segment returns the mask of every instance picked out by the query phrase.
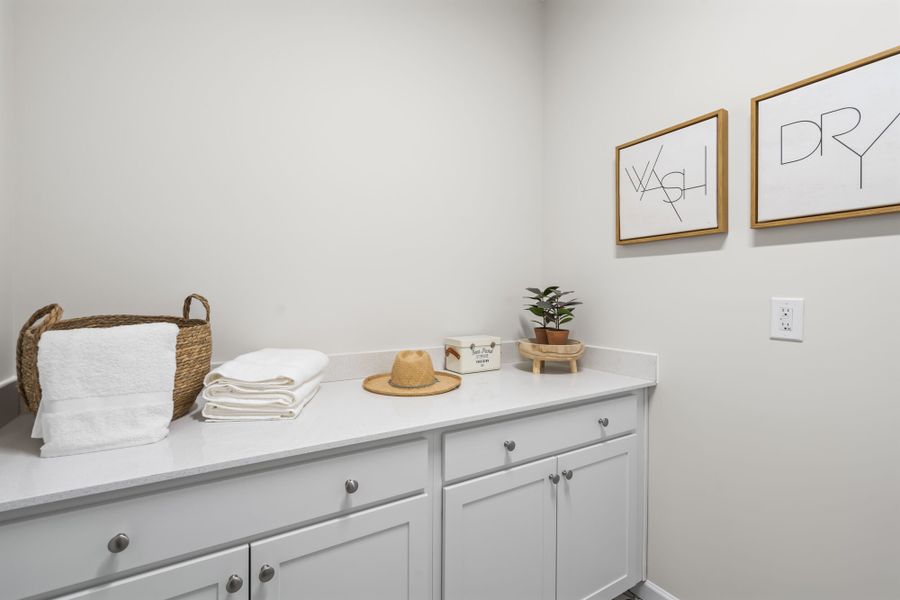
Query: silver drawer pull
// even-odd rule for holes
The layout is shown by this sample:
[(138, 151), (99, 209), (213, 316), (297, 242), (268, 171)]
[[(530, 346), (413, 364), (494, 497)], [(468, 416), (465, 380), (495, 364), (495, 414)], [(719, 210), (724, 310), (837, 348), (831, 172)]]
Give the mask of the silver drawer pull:
[(570, 480), (574, 477), (574, 472), (571, 470), (563, 470), (562, 473), (566, 480)]
[(345, 489), (348, 494), (352, 494), (358, 491), (359, 487), (359, 482), (353, 479), (348, 479), (345, 483)]
[(552, 474), (548, 476), (550, 480), (554, 485), (559, 483), (560, 479), (560, 478), (559, 474)]
[(226, 590), (228, 594), (234, 593), (240, 591), (243, 585), (243, 581), (241, 577), (236, 574), (232, 574), (228, 579), (226, 583)]
[(600, 418), (598, 421), (598, 422), (601, 426), (606, 427), (609, 425), (609, 419), (607, 418)]
[(121, 552), (128, 548), (130, 541), (129, 537), (123, 533), (119, 533), (109, 540), (107, 547), (110, 552), (116, 554)]
[(504, 444), (503, 444), (507, 451), (511, 452), (515, 450), (516, 446), (516, 442), (513, 440), (509, 440), (504, 442)]
[(259, 572), (259, 580), (264, 583), (271, 581), (275, 575), (275, 568), (268, 564), (264, 564), (261, 568)]

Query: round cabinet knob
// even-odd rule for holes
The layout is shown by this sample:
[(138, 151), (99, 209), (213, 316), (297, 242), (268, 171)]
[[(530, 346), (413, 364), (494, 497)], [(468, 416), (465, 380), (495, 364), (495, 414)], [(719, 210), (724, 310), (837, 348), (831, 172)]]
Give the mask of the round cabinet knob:
[[(243, 580), (239, 575), (233, 574), (228, 579), (226, 583), (226, 591), (229, 593), (234, 593), (240, 591), (243, 585)], [(273, 570), (273, 576), (274, 574), (274, 568)]]
[(552, 474), (548, 476), (552, 484), (558, 484), (560, 480), (560, 478), (559, 474)]
[(507, 451), (511, 452), (515, 450), (516, 446), (516, 442), (512, 440), (509, 440), (504, 442), (504, 444), (503, 444)]
[(123, 533), (119, 533), (109, 540), (107, 547), (111, 553), (119, 553), (127, 549), (130, 543), (129, 537)]
[(358, 491), (359, 487), (359, 482), (353, 479), (348, 479), (345, 483), (345, 489), (348, 494), (352, 494)]
[(601, 426), (606, 427), (609, 425), (609, 419), (607, 418), (600, 418), (598, 421), (598, 422)]
[(275, 575), (275, 569), (270, 565), (266, 564), (261, 567), (259, 574), (259, 580), (264, 583), (271, 581)]
[(574, 477), (574, 472), (571, 470), (563, 470), (562, 473), (566, 480), (570, 480)]

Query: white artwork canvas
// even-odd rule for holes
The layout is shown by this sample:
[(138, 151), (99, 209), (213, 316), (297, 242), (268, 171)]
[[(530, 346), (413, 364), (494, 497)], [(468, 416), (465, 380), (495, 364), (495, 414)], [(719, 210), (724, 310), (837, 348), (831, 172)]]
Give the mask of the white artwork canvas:
[(726, 166), (725, 139), (727, 124), (727, 112), (720, 110), (618, 147), (617, 162), (618, 243), (624, 244), (726, 231), (725, 206), (727, 193), (725, 180)]
[(754, 227), (788, 224), (797, 220), (820, 220), (900, 210), (900, 52), (899, 48), (754, 99), (756, 163), (753, 176), (756, 182)]

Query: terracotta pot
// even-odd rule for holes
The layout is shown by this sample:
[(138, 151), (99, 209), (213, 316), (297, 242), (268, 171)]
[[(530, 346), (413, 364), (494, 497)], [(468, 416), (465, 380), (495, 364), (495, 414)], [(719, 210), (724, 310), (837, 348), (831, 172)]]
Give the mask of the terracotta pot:
[(535, 327), (534, 332), (537, 343), (542, 344), (549, 344), (547, 332), (547, 328), (543, 327)]
[(569, 330), (565, 329), (547, 329), (546, 334), (550, 345), (566, 345), (568, 342)]

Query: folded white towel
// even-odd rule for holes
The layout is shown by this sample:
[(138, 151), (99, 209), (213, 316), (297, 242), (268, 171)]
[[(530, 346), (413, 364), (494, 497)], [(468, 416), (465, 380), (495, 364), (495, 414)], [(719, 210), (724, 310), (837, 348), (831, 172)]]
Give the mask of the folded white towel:
[(43, 439), (42, 456), (60, 456), (151, 443), (166, 437), (172, 414), (172, 396), (176, 363), (177, 325), (170, 323), (153, 323), (115, 327), (48, 331), (42, 335), (38, 350), (38, 368), (41, 375), (42, 399), (31, 436)]
[(322, 374), (310, 381), (294, 388), (277, 387), (263, 388), (249, 388), (229, 383), (215, 383), (205, 387), (202, 393), (202, 399), (221, 405), (237, 408), (244, 407), (250, 408), (261, 407), (288, 407), (309, 396), (321, 384)]
[(237, 405), (216, 401), (207, 401), (204, 405), (202, 412), (203, 417), (209, 422), (240, 421), (258, 421), (295, 419), (316, 394), (320, 387), (316, 385), (311, 391), (303, 397), (298, 397), (292, 404), (285, 406), (281, 405), (275, 406), (255, 406)]
[(205, 385), (220, 383), (234, 384), (246, 389), (269, 389), (273, 386), (292, 388), (303, 384), (322, 374), (329, 362), (328, 356), (319, 351), (307, 349), (273, 349), (269, 348), (245, 354), (225, 363), (208, 374), (205, 379)]
[(44, 414), (43, 435), (45, 442), (41, 448), (41, 456), (46, 458), (142, 445), (158, 442), (168, 436), (168, 425), (172, 417), (173, 405), (170, 393), (168, 402), (164, 404), (156, 403), (127, 406), (108, 407)]

